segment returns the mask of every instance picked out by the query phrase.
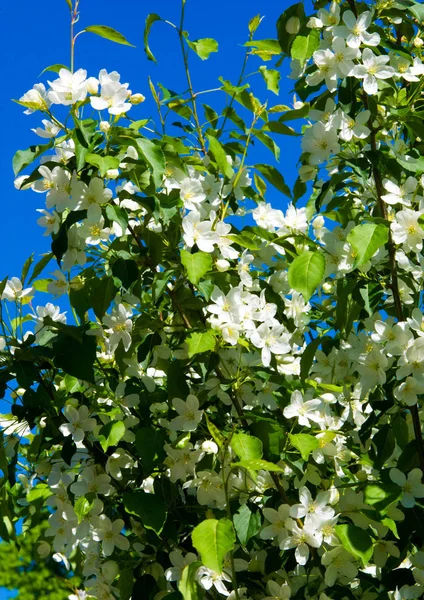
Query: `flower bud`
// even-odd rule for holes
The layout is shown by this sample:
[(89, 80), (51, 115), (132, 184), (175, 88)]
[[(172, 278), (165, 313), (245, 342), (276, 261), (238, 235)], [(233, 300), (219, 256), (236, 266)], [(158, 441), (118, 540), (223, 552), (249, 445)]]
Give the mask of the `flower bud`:
[(220, 272), (224, 272), (228, 270), (230, 267), (231, 266), (228, 260), (224, 259), (218, 259), (216, 262), (216, 266), (218, 271)]
[(324, 283), (322, 286), (324, 293), (329, 294), (333, 292), (333, 288), (334, 288), (333, 284), (330, 282), (324, 282)]
[(140, 104), (141, 103), (145, 101), (145, 96), (140, 93), (135, 93), (137, 94), (132, 94), (130, 98), (129, 97), (129, 102), (134, 105)]
[(211, 440), (207, 440), (202, 443), (201, 447), (202, 451), (206, 452), (208, 454), (217, 454), (218, 452), (218, 447), (216, 443)]
[(298, 33), (300, 29), (300, 21), (298, 17), (294, 16), (291, 16), (287, 21), (285, 27), (287, 33), (292, 34), (294, 35)]
[(423, 46), (424, 42), (424, 40), (418, 37), (416, 37), (413, 42), (414, 47), (419, 48), (421, 48)]
[(119, 176), (119, 170), (117, 169), (110, 169), (106, 171), (106, 178), (113, 180), (113, 179), (117, 179)]
[(98, 93), (99, 82), (95, 77), (91, 77), (86, 80), (87, 90), (89, 94), (94, 95)]
[(101, 121), (99, 124), (99, 129), (104, 133), (108, 133), (110, 129), (111, 126), (109, 122), (105, 121)]
[(46, 542), (42, 542), (37, 546), (37, 551), (38, 555), (42, 558), (46, 558), (50, 553), (51, 549), (50, 544)]

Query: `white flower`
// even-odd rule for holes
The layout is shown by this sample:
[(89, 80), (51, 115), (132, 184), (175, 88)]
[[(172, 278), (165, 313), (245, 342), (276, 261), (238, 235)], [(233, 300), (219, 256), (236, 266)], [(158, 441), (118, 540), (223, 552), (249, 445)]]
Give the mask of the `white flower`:
[(380, 42), (380, 36), (377, 32), (371, 34), (366, 31), (371, 24), (372, 20), (372, 13), (369, 11), (365, 11), (356, 18), (352, 11), (348, 10), (343, 13), (343, 20), (346, 26), (335, 27), (334, 35), (344, 37), (348, 46), (352, 48), (359, 48), (361, 44), (372, 46), (377, 46)]
[(115, 546), (121, 550), (127, 551), (130, 546), (128, 539), (123, 535), (121, 533), (125, 525), (123, 519), (118, 519), (112, 522), (107, 516), (103, 514), (98, 519), (97, 526), (92, 533), (93, 539), (96, 541), (102, 542), (102, 549), (105, 556), (110, 556), (113, 552)]
[(59, 428), (62, 433), (65, 437), (71, 435), (74, 442), (79, 443), (84, 440), (86, 432), (93, 431), (96, 425), (96, 419), (88, 417), (90, 413), (89, 409), (86, 405), (82, 405), (77, 409), (69, 404), (65, 406), (64, 415), (68, 421), (68, 423), (60, 425)]
[(55, 167), (51, 170), (43, 164), (38, 169), (42, 179), (36, 181), (33, 185), (34, 191), (42, 193), (47, 191), (46, 202), (46, 208), (56, 208), (57, 212), (62, 212), (66, 209), (74, 209), (77, 203), (71, 197), (71, 174), (66, 170), (59, 166)]
[(322, 538), (316, 532), (309, 530), (305, 523), (304, 528), (300, 528), (294, 521), (291, 527), (291, 536), (285, 539), (280, 545), (280, 549), (287, 549), (296, 548), (295, 555), (296, 560), (299, 565), (303, 565), (307, 563), (309, 556), (309, 546), (315, 548), (319, 548), (322, 542)]
[(309, 427), (311, 427), (310, 420), (317, 422), (321, 419), (317, 410), (321, 405), (321, 400), (316, 399), (305, 401), (300, 391), (296, 390), (292, 393), (290, 405), (284, 408), (283, 415), (287, 418), (297, 418), (299, 425)]
[(72, 191), (72, 195), (78, 203), (76, 208), (79, 210), (84, 209), (88, 209), (90, 216), (96, 216), (100, 217), (101, 213), (100, 207), (110, 201), (112, 197), (112, 190), (104, 187), (103, 180), (97, 177), (93, 177), (90, 181), (88, 185), (81, 181), (77, 181), (73, 182)]
[(359, 573), (356, 567), (353, 563), (354, 557), (342, 547), (338, 547), (325, 553), (320, 562), (326, 567), (325, 582), (328, 586), (332, 587), (339, 576), (344, 576), (351, 580)]
[(386, 374), (388, 363), (388, 358), (383, 354), (379, 348), (373, 348), (371, 351), (359, 357), (357, 369), (361, 376), (361, 380), (365, 389), (371, 389), (375, 386), (384, 384), (386, 381)]
[(330, 92), (336, 91), (337, 87), (337, 74), (338, 72), (334, 53), (329, 49), (324, 49), (322, 50), (318, 50), (314, 52), (313, 57), (314, 62), (318, 69), (307, 76), (306, 81), (309, 86), (317, 86), (324, 80)]
[(30, 114), (38, 110), (46, 111), (50, 107), (51, 103), (47, 95), (46, 89), (44, 84), (40, 83), (34, 85), (32, 89), (27, 92), (21, 97), (19, 101), (25, 105), (28, 109), (23, 114)]
[(108, 457), (105, 467), (106, 472), (110, 474), (113, 478), (119, 481), (123, 479), (122, 469), (128, 469), (134, 467), (134, 460), (127, 454), (123, 448), (118, 448), (113, 454)]
[(196, 554), (189, 552), (184, 556), (180, 550), (174, 550), (169, 553), (169, 558), (173, 566), (169, 568), (165, 571), (165, 577), (167, 581), (178, 581), (181, 577), (184, 567), (198, 560)]
[(37, 224), (47, 229), (43, 233), (44, 236), (49, 236), (53, 233), (57, 233), (60, 227), (61, 221), (59, 214), (55, 211), (49, 212), (43, 209), (36, 209), (38, 213), (39, 211), (43, 216), (37, 219)]
[(50, 83), (51, 89), (48, 94), (49, 101), (54, 104), (71, 105), (84, 100), (87, 94), (87, 85), (86, 81), (87, 71), (80, 69), (73, 73), (63, 67), (59, 72), (59, 78)]
[(172, 402), (174, 409), (178, 412), (179, 416), (172, 419), (169, 425), (170, 429), (177, 431), (195, 431), (202, 418), (203, 411), (199, 409), (199, 402), (196, 396), (190, 394), (185, 401), (184, 401), (179, 398), (174, 398)]
[(368, 137), (370, 133), (370, 129), (365, 125), (369, 120), (371, 112), (366, 110), (358, 114), (355, 119), (351, 118), (348, 114), (342, 112), (341, 127), (339, 134), (340, 138), (346, 141), (351, 141), (353, 137), (361, 139), (364, 139)]
[(319, 164), (329, 159), (332, 154), (337, 154), (340, 149), (337, 132), (332, 129), (328, 130), (324, 123), (318, 122), (306, 130), (301, 143), (303, 151), (310, 153), (309, 162), (313, 165)]
[(90, 100), (92, 107), (96, 110), (101, 110), (108, 109), (108, 112), (113, 115), (120, 115), (127, 112), (132, 107), (131, 103), (126, 102), (129, 96), (128, 83), (124, 84), (120, 83), (120, 78), (119, 74), (115, 72), (108, 74), (105, 69), (102, 69), (99, 74), (99, 78), (101, 87), (100, 92), (100, 96), (92, 96)]
[(346, 46), (344, 39), (340, 37), (333, 38), (332, 47), (334, 54), (334, 63), (337, 70), (337, 74), (341, 79), (349, 76), (354, 66), (353, 60), (357, 58), (360, 54), (360, 50)]
[(201, 251), (209, 253), (213, 252), (214, 248), (214, 244), (218, 243), (219, 238), (216, 232), (212, 231), (212, 225), (211, 221), (201, 221), (200, 213), (196, 210), (192, 210), (183, 220), (182, 224), (183, 230), (183, 236), (185, 244), (190, 248), (196, 244)]
[(378, 79), (387, 79), (393, 76), (395, 72), (391, 66), (387, 66), (387, 64), (390, 60), (390, 56), (384, 55), (376, 56), (370, 48), (365, 48), (362, 54), (362, 65), (356, 65), (350, 74), (356, 78), (364, 80), (363, 84), (364, 90), (368, 95), (373, 95), (378, 93)]
[(420, 468), (411, 469), (407, 477), (398, 468), (392, 468), (389, 473), (390, 478), (393, 482), (401, 487), (403, 491), (403, 494), (400, 501), (405, 508), (413, 508), (415, 505), (415, 498), (424, 498), (424, 484), (421, 483), (423, 474)]
[(104, 227), (105, 221), (104, 216), (98, 214), (97, 210), (93, 211), (88, 210), (87, 218), (82, 222), (82, 224), (77, 230), (78, 236), (84, 240), (87, 245), (97, 245), (104, 241), (108, 241), (111, 234), (110, 228)]
[(265, 507), (262, 512), (264, 516), (270, 524), (266, 526), (261, 530), (260, 535), (261, 539), (267, 540), (277, 537), (280, 545), (288, 536), (288, 529), (294, 523), (290, 517), (290, 506), (286, 504), (281, 504), (277, 510)]
[(329, 491), (319, 492), (315, 500), (313, 500), (309, 490), (305, 485), (299, 489), (299, 496), (300, 504), (296, 504), (290, 507), (290, 516), (296, 518), (301, 518), (307, 515), (314, 514), (321, 518), (326, 519), (333, 517), (335, 512), (331, 507), (327, 506), (331, 498), (331, 494)]
[(229, 582), (232, 580), (224, 571), (220, 574), (217, 573), (206, 567), (203, 566), (198, 569), (196, 576), (198, 580), (200, 585), (206, 590), (210, 590), (214, 586), (218, 593), (224, 596), (229, 596), (229, 593), (224, 584), (224, 581)]
[(13, 277), (8, 279), (1, 297), (5, 300), (14, 301), (28, 297), (28, 298), (34, 295), (34, 288), (32, 287), (23, 289), (22, 283), (18, 277)]
[(258, 328), (251, 333), (250, 338), (251, 343), (257, 348), (262, 349), (261, 357), (263, 365), (267, 368), (270, 364), (271, 358), (271, 353), (278, 355), (288, 354), (291, 350), (291, 346), (289, 342), (290, 335), (283, 325), (270, 326), (266, 323), (262, 323)]
[(30, 129), (39, 136), (46, 139), (50, 139), (55, 137), (61, 129), (58, 125), (54, 123), (49, 120), (42, 120), (43, 126), (44, 124), (44, 129), (39, 127), (35, 129)]
[(199, 204), (200, 204), (206, 200), (206, 195), (203, 188), (201, 181), (199, 179), (186, 177), (181, 183), (180, 186), (180, 198), (183, 200), (184, 206), (187, 210), (197, 210)]
[[(73, 494), (78, 497), (87, 495), (88, 494), (100, 494), (106, 496), (110, 496), (114, 491), (114, 487), (110, 484), (111, 479), (106, 473), (97, 473), (95, 465), (83, 469), (82, 473), (79, 475), (78, 480), (71, 485), (70, 488)], [(101, 501), (97, 499), (96, 502), (101, 503), (96, 506), (102, 506)], [(99, 513), (103, 511), (100, 509)]]
[(395, 221), (391, 223), (391, 227), (393, 240), (396, 244), (403, 244), (405, 251), (421, 252), (424, 236), (424, 230), (419, 223), (419, 219), (422, 215), (424, 211), (415, 211), (405, 208), (395, 214)]
[(291, 589), (287, 583), (280, 585), (274, 581), (270, 580), (267, 583), (267, 589), (270, 595), (264, 598), (263, 600), (288, 600), (291, 596)]
[(102, 322), (108, 328), (104, 331), (109, 335), (109, 344), (116, 349), (121, 339), (125, 350), (127, 352), (131, 344), (131, 333), (133, 324), (131, 319), (132, 311), (126, 309), (122, 303), (118, 303), (113, 309), (111, 315), (104, 315)]

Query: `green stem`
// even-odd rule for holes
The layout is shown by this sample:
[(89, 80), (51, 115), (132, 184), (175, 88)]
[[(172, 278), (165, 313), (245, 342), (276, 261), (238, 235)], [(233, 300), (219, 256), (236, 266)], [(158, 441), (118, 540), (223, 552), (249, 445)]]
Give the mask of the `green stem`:
[(188, 62), (188, 51), (185, 46), (183, 31), (186, 0), (182, 0), (181, 16), (179, 29), (177, 29), (180, 41), (188, 87), (190, 96), (190, 101), (192, 106), (196, 129), (200, 145), (205, 155), (207, 152), (198, 114), (196, 100), (196, 95), (194, 94)]

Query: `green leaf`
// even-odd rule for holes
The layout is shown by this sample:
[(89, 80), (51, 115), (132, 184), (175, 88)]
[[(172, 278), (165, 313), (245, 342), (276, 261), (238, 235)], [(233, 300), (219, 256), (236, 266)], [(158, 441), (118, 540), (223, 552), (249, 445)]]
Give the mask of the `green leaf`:
[(60, 73), (58, 72), (62, 69), (70, 70), (69, 69), (66, 65), (60, 64), (54, 64), (45, 68), (39, 75), (40, 78), (45, 72), (51, 72)]
[(291, 54), (291, 58), (299, 60), (302, 64), (312, 56), (314, 52), (318, 49), (320, 42), (320, 32), (317, 30), (312, 30), (308, 36), (297, 36), (293, 42), (290, 52)]
[(322, 280), (325, 272), (326, 264), (324, 255), (320, 252), (306, 251), (296, 258), (291, 264), (288, 271), (288, 280), (290, 287), (303, 295), (305, 302), (309, 300)]
[(279, 95), (279, 83), (281, 76), (279, 71), (272, 69), (268, 69), (265, 65), (259, 66), (259, 70), (265, 81), (268, 90), (272, 91), (274, 94)]
[(256, 31), (260, 24), (262, 19), (260, 15), (261, 14), (258, 14), (249, 21), (248, 28), (250, 33), (252, 34)]
[(126, 210), (116, 205), (110, 204), (106, 206), (106, 214), (108, 218), (112, 221), (116, 222), (121, 228), (125, 234), (128, 224), (128, 214)]
[(309, 371), (311, 367), (317, 350), (320, 345), (327, 336), (321, 337), (319, 336), (311, 341), (305, 349), (302, 354), (300, 364), (300, 376), (303, 381), (309, 376)]
[(166, 507), (162, 500), (154, 494), (147, 493), (143, 491), (137, 491), (133, 492), (127, 492), (123, 494), (123, 501), (126, 512), (137, 516), (141, 519), (142, 523), (146, 529), (151, 529), (158, 535), (160, 534), (164, 526), (167, 516), (167, 512)]
[(237, 513), (234, 514), (233, 519), (234, 526), (240, 543), (245, 546), (250, 539), (258, 533), (261, 527), (261, 517), (259, 512), (253, 513), (249, 508), (247, 504), (243, 504), (239, 509)]
[(151, 427), (142, 427), (137, 429), (136, 434), (136, 438), (134, 444), (138, 454), (140, 456), (142, 463), (142, 467), (146, 477), (151, 473), (156, 462), (162, 461), (166, 455), (164, 447), (166, 440), (165, 431), (154, 429)]
[(96, 358), (96, 350), (97, 346), (96, 337), (84, 335), (81, 342), (69, 335), (59, 333), (53, 343), (53, 348), (54, 362), (57, 367), (62, 369), (67, 373), (83, 380), (95, 384), (95, 379), (93, 365)]
[(215, 39), (209, 38), (204, 38), (198, 40), (192, 41), (186, 40), (190, 48), (203, 60), (208, 59), (211, 53), (218, 52), (218, 43)]
[(162, 21), (161, 17), (154, 13), (152, 13), (147, 16), (145, 23), (144, 36), (144, 50), (146, 54), (148, 59), (157, 63), (156, 59), (150, 49), (149, 44), (149, 38), (150, 30), (154, 22), (158, 21)]
[(225, 555), (233, 549), (235, 542), (235, 535), (232, 523), (229, 519), (224, 518), (219, 520), (213, 519), (207, 519), (196, 526), (192, 533), (192, 543), (201, 556), (203, 565), (217, 573), (222, 573), (223, 561)]
[(189, 251), (182, 249), (180, 253), (181, 255), (181, 261), (186, 270), (188, 279), (192, 284), (197, 285), (198, 283), (209, 270), (210, 272), (213, 263), (211, 255), (204, 252), (199, 252), (192, 254)]
[(348, 524), (343, 524), (341, 525), (336, 525), (335, 530), (337, 535), (340, 539), (344, 548), (354, 556), (362, 561), (364, 567), (367, 565), (373, 553), (373, 543), (371, 538), (367, 532), (363, 529), (354, 525)]
[(264, 164), (257, 164), (253, 167), (258, 170), (266, 180), (282, 193), (290, 198), (292, 197), (290, 189), (285, 182), (283, 175), (274, 167), (270, 165)]
[(107, 448), (116, 446), (125, 434), (126, 428), (122, 420), (117, 421), (111, 421), (102, 427), (99, 432), (99, 437), (100, 443), (104, 452), (105, 452), (109, 449)]
[(74, 510), (78, 518), (78, 521), (81, 522), (84, 518), (90, 512), (93, 507), (94, 503), (89, 501), (85, 496), (81, 496), (74, 504)]
[(381, 469), (389, 458), (391, 457), (395, 449), (395, 438), (393, 424), (387, 424), (382, 426), (381, 426), (373, 438), (373, 451), (371, 457), (375, 456), (374, 463), (374, 467), (377, 469)]
[(241, 433), (237, 433), (232, 436), (231, 442), (231, 446), (234, 451), (239, 457), (242, 461), (251, 460), (261, 459), (263, 452), (263, 446), (261, 440), (253, 436), (247, 434)]
[(90, 296), (90, 303), (98, 319), (102, 319), (116, 295), (118, 291), (117, 287), (116, 287), (112, 277), (105, 277), (101, 278), (93, 278), (88, 285)]
[(112, 266), (112, 272), (114, 276), (120, 280), (123, 287), (129, 289), (132, 283), (137, 281), (139, 273), (138, 269), (137, 264), (133, 259), (127, 259), (120, 258), (114, 262)]
[(424, 6), (420, 3), (415, 1), (413, 5), (409, 7), (409, 11), (417, 18), (420, 23), (424, 23)]
[(53, 141), (43, 145), (34, 145), (30, 146), (27, 150), (18, 150), (13, 157), (12, 162), (13, 169), (15, 176), (19, 174), (22, 170), (33, 162), (37, 158), (49, 149), (53, 147)]
[(289, 434), (290, 441), (293, 446), (298, 449), (303, 459), (303, 460), (307, 461), (311, 452), (319, 447), (319, 442), (314, 436), (307, 434), (299, 433), (301, 434)]
[(191, 333), (185, 340), (187, 344), (188, 348), (188, 357), (191, 358), (195, 355), (201, 353), (209, 351), (214, 350), (216, 343), (216, 339), (215, 334), (212, 330), (208, 330), (202, 333), (196, 332)]
[(398, 501), (402, 494), (402, 488), (394, 483), (373, 483), (365, 487), (364, 494), (364, 502), (371, 506), (382, 514), (386, 513), (390, 506)]
[(138, 138), (136, 141), (147, 163), (152, 167), (153, 173), (153, 180), (156, 188), (160, 187), (162, 183), (166, 168), (165, 157), (161, 149), (151, 141), (146, 138)]
[(219, 169), (227, 178), (231, 179), (234, 173), (234, 172), (231, 166), (228, 162), (226, 158), (227, 154), (222, 146), (218, 140), (214, 137), (210, 135), (206, 135), (209, 143), (209, 150), (212, 154), (217, 164)]
[(34, 253), (32, 253), (25, 262), (21, 273), (21, 281), (24, 286), (24, 284), (27, 276), (34, 259)]
[(101, 177), (104, 177), (107, 171), (111, 169), (117, 169), (120, 163), (119, 159), (117, 157), (107, 156), (103, 157), (96, 154), (90, 153), (85, 154), (85, 161), (90, 164), (98, 168), (100, 172)]
[(119, 44), (126, 45), (133, 47), (136, 47), (129, 42), (121, 33), (112, 28), (108, 26), (100, 25), (93, 25), (85, 28), (84, 31), (89, 32)]
[(263, 470), (273, 472), (282, 472), (285, 470), (273, 463), (262, 459), (244, 459), (246, 460), (241, 460), (232, 464), (232, 466), (236, 466), (244, 468), (250, 470), (254, 471)]
[(27, 284), (31, 284), (41, 273), (44, 269), (49, 263), (53, 257), (53, 253), (46, 253), (35, 265), (32, 274)]
[(407, 161), (405, 157), (397, 157), (396, 160), (403, 168), (418, 175), (424, 174), (424, 157), (412, 158), (408, 157)]
[(354, 227), (349, 233), (346, 239), (351, 244), (355, 257), (354, 266), (358, 267), (368, 262), (378, 249), (386, 244), (388, 240), (388, 227), (384, 224), (366, 223)]
[(281, 48), (277, 40), (273, 39), (264, 39), (262, 40), (253, 40), (249, 41), (244, 44), (245, 46), (253, 48), (250, 54), (258, 56), (264, 61), (269, 61), (275, 56), (281, 55)]
[(199, 600), (202, 598), (199, 594), (199, 585), (196, 577), (197, 571), (202, 564), (200, 561), (195, 561), (195, 562), (188, 564), (183, 568), (182, 572), (181, 577), (178, 582), (178, 588), (184, 600)]
[(209, 432), (213, 439), (221, 450), (224, 446), (225, 442), (225, 438), (221, 433), (214, 423), (211, 422), (207, 414), (205, 412), (206, 421), (208, 429)]
[(71, 12), (73, 10), (72, 1), (73, 0), (65, 0)]

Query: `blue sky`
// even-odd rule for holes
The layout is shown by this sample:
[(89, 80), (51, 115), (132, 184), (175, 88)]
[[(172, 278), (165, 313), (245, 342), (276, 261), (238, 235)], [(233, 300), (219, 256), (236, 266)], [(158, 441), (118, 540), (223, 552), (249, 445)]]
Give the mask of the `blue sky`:
[[(0, 112), (2, 116), (0, 154), (2, 234), (0, 238), (0, 280), (5, 276), (19, 276), (25, 259), (34, 251), (37, 255), (50, 250), (50, 239), (42, 236), (42, 230), (36, 223), (36, 208), (43, 208), (44, 197), (31, 191), (17, 192), (13, 185), (12, 157), (16, 151), (41, 141), (30, 129), (41, 125), (40, 115), (24, 116), (22, 107), (13, 103), (12, 98), (17, 99), (35, 83), (56, 77), (54, 73), (39, 75), (44, 68), (54, 63), (69, 64), (69, 10), (65, 0), (45, 0), (41, 2), (0, 0), (0, 19), (5, 25), (0, 42), (3, 74), (0, 90)], [(160, 82), (170, 89), (181, 91), (186, 88), (177, 36), (174, 31), (163, 23), (154, 23), (150, 39), (151, 47), (158, 60), (158, 66), (147, 60), (144, 54), (142, 38), (145, 18), (149, 13), (156, 12), (163, 18), (178, 24), (180, 9), (180, 0), (131, 0), (123, 5), (121, 11), (115, 0), (80, 0), (81, 16), (77, 31), (85, 26), (99, 24), (111, 26), (123, 33), (137, 48), (118, 45), (88, 33), (80, 36), (77, 41), (75, 66), (85, 68), (90, 76), (97, 76), (101, 68), (120, 71), (122, 82), (129, 82), (133, 92), (141, 92), (147, 97), (146, 102), (131, 111), (131, 117), (140, 119), (156, 115), (151, 99), (147, 82), (149, 74), (154, 83)], [(292, 2), (285, 0), (263, 2), (259, 0), (214, 0), (210, 2), (187, 0), (185, 27), (191, 39), (214, 37), (219, 43), (219, 52), (204, 63), (192, 53), (191, 68), (195, 91), (219, 87), (219, 75), (236, 83), (245, 52), (242, 44), (247, 40), (247, 24), (252, 17), (259, 13), (266, 16), (257, 34), (257, 39), (276, 38), (275, 24), (278, 17)], [(299, 155), (299, 143), (296, 138), (280, 137), (279, 141), (282, 149), (279, 167), (290, 185), (294, 184), (296, 163)], [(286, 61), (281, 68), (282, 75), (280, 97), (273, 96), (256, 78), (252, 84), (257, 96), (264, 100), (268, 95), (273, 103), (292, 104), (292, 81), (287, 78), (288, 66)], [(287, 199), (269, 187), (268, 200), (281, 209), (287, 205)], [(257, 149), (255, 158), (256, 162), (273, 162), (272, 155), (265, 149)], [(203, 101), (213, 106), (219, 100), (218, 93), (202, 96)], [(249, 73), (255, 71), (261, 63), (253, 59), (248, 68)], [(10, 594), (0, 591), (0, 600), (8, 599)]]

